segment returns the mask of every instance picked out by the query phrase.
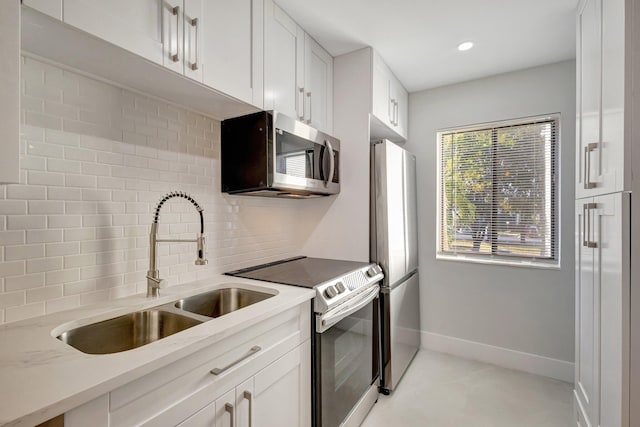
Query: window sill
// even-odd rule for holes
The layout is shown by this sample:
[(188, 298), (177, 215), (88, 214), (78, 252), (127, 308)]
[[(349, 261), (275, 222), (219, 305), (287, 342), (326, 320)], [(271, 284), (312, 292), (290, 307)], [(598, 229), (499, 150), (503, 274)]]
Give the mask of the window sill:
[(527, 268), (551, 270), (560, 270), (561, 266), (559, 261), (535, 261), (520, 259), (509, 260), (493, 258), (489, 257), (485, 258), (461, 255), (445, 254), (436, 254), (436, 260), (482, 264), (489, 265), (496, 265), (520, 268)]

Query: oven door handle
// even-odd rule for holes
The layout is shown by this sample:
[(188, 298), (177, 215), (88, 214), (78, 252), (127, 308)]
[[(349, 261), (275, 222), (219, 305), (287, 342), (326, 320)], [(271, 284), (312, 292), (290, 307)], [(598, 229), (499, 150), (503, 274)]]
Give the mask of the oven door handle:
[(377, 284), (375, 287), (368, 291), (362, 292), (364, 293), (353, 299), (356, 300), (345, 304), (344, 305), (317, 317), (316, 320), (316, 332), (321, 333), (348, 316), (364, 307), (372, 301), (378, 296), (380, 288)]

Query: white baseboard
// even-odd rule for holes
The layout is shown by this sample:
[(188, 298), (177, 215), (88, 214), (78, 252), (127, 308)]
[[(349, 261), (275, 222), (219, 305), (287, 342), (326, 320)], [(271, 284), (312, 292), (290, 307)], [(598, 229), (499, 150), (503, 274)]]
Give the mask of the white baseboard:
[(421, 348), (446, 353), (465, 358), (492, 364), (507, 368), (544, 376), (572, 383), (574, 382), (574, 363), (538, 355), (485, 344), (430, 332), (421, 331)]

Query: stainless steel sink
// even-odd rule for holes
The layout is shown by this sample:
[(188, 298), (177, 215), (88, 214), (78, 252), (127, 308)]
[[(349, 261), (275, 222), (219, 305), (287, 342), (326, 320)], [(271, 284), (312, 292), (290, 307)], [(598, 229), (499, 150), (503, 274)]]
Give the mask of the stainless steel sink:
[(274, 296), (275, 295), (241, 288), (223, 288), (179, 300), (175, 303), (175, 307), (186, 311), (204, 316), (215, 318), (248, 306)]
[(133, 349), (158, 340), (202, 323), (201, 321), (177, 314), (161, 310), (149, 309), (128, 314), (104, 321), (83, 326), (67, 331), (56, 337), (62, 341), (87, 354), (107, 354), (120, 352)]

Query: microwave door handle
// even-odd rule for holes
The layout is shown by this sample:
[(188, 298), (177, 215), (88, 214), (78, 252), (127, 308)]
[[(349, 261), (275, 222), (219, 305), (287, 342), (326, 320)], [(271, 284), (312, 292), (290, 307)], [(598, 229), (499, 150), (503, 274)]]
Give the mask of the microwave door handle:
[(324, 182), (325, 187), (327, 187), (333, 180), (333, 179), (335, 168), (334, 152), (331, 144), (329, 140), (325, 140), (325, 145), (329, 152), (329, 172)]

